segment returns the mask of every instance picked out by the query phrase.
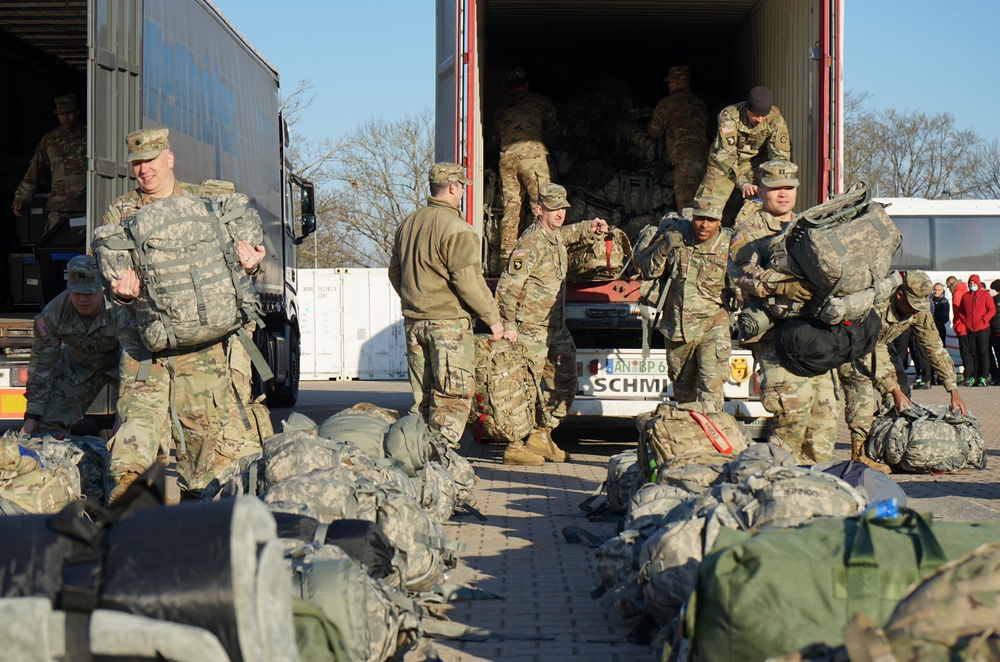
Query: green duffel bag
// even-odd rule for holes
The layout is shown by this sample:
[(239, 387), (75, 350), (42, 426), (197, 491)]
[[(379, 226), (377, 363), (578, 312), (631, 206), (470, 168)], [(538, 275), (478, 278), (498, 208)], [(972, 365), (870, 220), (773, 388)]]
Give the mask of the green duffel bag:
[(872, 510), (857, 519), (820, 518), (794, 529), (773, 529), (751, 536), (746, 532), (722, 530), (712, 553), (701, 564), (696, 588), (688, 604), (686, 624), (695, 660), (717, 662), (725, 660), (748, 662), (787, 654), (817, 641), (834, 647), (843, 643), (842, 629), (855, 612), (864, 612), (877, 623), (885, 623), (909, 587), (950, 560), (956, 559), (989, 541), (1000, 540), (1000, 523), (930, 522), (930, 516), (902, 508), (900, 518), (878, 520)]

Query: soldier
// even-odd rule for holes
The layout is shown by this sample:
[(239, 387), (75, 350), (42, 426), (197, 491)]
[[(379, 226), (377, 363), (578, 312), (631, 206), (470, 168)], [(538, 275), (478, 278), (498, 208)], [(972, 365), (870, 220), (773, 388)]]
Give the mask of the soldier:
[(723, 303), (731, 229), (721, 227), (721, 212), (710, 198), (695, 198), (691, 223), (678, 223), (655, 239), (644, 276), (651, 278), (666, 278), (668, 288), (659, 327), (665, 338), (668, 374), (673, 384), (674, 397), (678, 404), (699, 401), (722, 409), (724, 384), (728, 378), (731, 343), (729, 315)]
[(55, 98), (55, 110), (60, 126), (46, 133), (38, 144), (27, 171), (15, 193), (12, 209), (15, 216), (22, 216), (38, 188), (49, 181), (49, 194), (46, 206), (47, 217), (42, 242), (72, 216), (85, 216), (86, 210), (86, 125), (80, 121), (81, 115), (75, 93)]
[(608, 231), (607, 222), (600, 218), (563, 227), (568, 204), (565, 188), (548, 182), (539, 187), (539, 201), (535, 208), (536, 221), (519, 238), (497, 286), (496, 297), (505, 330), (524, 346), (529, 357), (529, 367), (537, 384), (536, 427), (525, 440), (509, 443), (504, 454), (504, 464), (541, 465), (546, 458), (556, 462), (565, 462), (569, 456), (552, 441), (551, 432), (567, 414), (577, 389), (576, 349), (565, 323), (565, 284), (568, 262), (567, 245), (581, 242)]
[(864, 457), (864, 448), (874, 415), (875, 403), (872, 391), (872, 381), (884, 399), (891, 397), (895, 408), (900, 411), (912, 404), (903, 387), (907, 379), (899, 358), (890, 348), (890, 344), (907, 330), (911, 331), (920, 345), (926, 350), (935, 374), (951, 397), (951, 408), (965, 414), (967, 409), (957, 389), (957, 379), (954, 365), (940, 338), (930, 313), (931, 280), (924, 271), (910, 271), (905, 274), (903, 282), (879, 310), (882, 322), (874, 357), (874, 380), (871, 369), (873, 361), (871, 356), (841, 368), (841, 376), (847, 375), (868, 396), (852, 408), (848, 399), (848, 409), (845, 413), (851, 431), (852, 459), (873, 464)]
[[(742, 198), (749, 198), (757, 193), (757, 188), (751, 180), (754, 165), (767, 159), (790, 161), (790, 145), (787, 126), (778, 108), (773, 105), (773, 94), (768, 87), (760, 86), (751, 89), (745, 102), (725, 107), (718, 116), (718, 132), (709, 152), (708, 165), (696, 195), (715, 198), (721, 205), (725, 205), (735, 187), (739, 187)], [(769, 154), (760, 153), (767, 146)]]
[(410, 414), (420, 413), (437, 440), (453, 448), (458, 448), (469, 414), (474, 390), (475, 356), (471, 317), (478, 316), (491, 329), (493, 341), (505, 336), (498, 310), (483, 276), (478, 235), (462, 218), (459, 208), (467, 186), (472, 184), (459, 164), (443, 162), (433, 165), (429, 173), (430, 196), (426, 205), (407, 217), (396, 231), (389, 268), (390, 283), (400, 297), (405, 329), (410, 383), (415, 398)]
[(67, 265), (67, 290), (48, 303), (34, 321), (34, 338), (26, 387), (27, 403), (22, 432), (29, 435), (38, 432), (67, 433), (70, 427), (82, 418), (87, 408), (105, 385), (113, 384), (117, 390), (120, 353), (116, 312), (104, 295), (96, 262), (92, 256), (81, 255), (72, 258)]
[(552, 181), (547, 160), (548, 150), (543, 138), (553, 136), (559, 127), (555, 107), (545, 96), (529, 92), (529, 85), (524, 69), (516, 68), (510, 72), (507, 82), (508, 100), (497, 110), (490, 140), (494, 145), (499, 141), (500, 151), (499, 169), (504, 205), (504, 211), (500, 226), (500, 241), (499, 252), (501, 265), (505, 265), (518, 238), (521, 212), (525, 198), (529, 198), (532, 209), (537, 203), (539, 185)]
[(688, 66), (675, 66), (670, 68), (664, 80), (668, 83), (669, 96), (659, 101), (647, 128), (648, 136), (655, 140), (665, 134), (665, 141), (667, 158), (673, 170), (674, 179), (673, 190), (677, 212), (691, 206), (696, 189), (704, 174), (708, 155), (707, 129), (708, 117), (706, 103), (690, 89), (690, 71)]
[[(133, 346), (139, 334), (133, 327), (123, 340), (122, 379), (118, 409), (120, 427), (111, 442), (111, 475), (119, 483), (109, 500), (117, 499), (134, 480), (157, 459), (158, 449), (165, 448), (172, 434), (178, 443), (177, 469), (183, 498), (195, 498), (212, 477), (216, 468), (246, 448), (246, 440), (252, 438), (252, 430), (232, 448), (225, 434), (235, 399), (229, 354), (243, 351), (232, 346), (240, 344), (229, 338), (195, 351), (163, 352), (152, 357), (140, 346), (131, 351), (125, 345)], [(104, 217), (104, 223), (119, 223), (154, 201), (168, 197), (206, 193), (202, 187), (178, 182), (173, 175), (174, 156), (170, 148), (167, 129), (147, 129), (131, 133), (126, 139), (137, 189), (113, 201)], [(111, 289), (118, 303), (128, 306), (143, 294), (142, 284), (134, 272), (129, 271), (119, 280), (112, 281)], [(240, 261), (247, 273), (254, 274), (265, 254), (264, 246), (241, 241), (236, 245)], [(217, 403), (227, 403), (226, 409), (220, 409)]]
[[(773, 328), (759, 338), (749, 341), (755, 360), (762, 369), (763, 379), (761, 399), (766, 409), (774, 415), (771, 441), (789, 450), (799, 462), (810, 464), (830, 460), (835, 442), (836, 429), (834, 377), (832, 372), (813, 377), (801, 377), (785, 369), (778, 360)], [(758, 168), (756, 189), (761, 199), (761, 209), (749, 217), (735, 229), (731, 242), (728, 268), (730, 280), (741, 289), (747, 304), (771, 296), (781, 296), (804, 303), (812, 298), (814, 288), (809, 282), (770, 269), (771, 252), (769, 246), (770, 239), (781, 231), (794, 217), (793, 210), (797, 196), (797, 166), (787, 161), (772, 160), (764, 163)]]

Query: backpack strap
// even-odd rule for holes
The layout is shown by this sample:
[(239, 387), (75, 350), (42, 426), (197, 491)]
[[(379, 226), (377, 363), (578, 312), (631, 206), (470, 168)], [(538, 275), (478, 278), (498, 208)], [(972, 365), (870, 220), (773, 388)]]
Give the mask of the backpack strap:
[[(169, 411), (171, 419), (178, 433), (178, 455), (183, 455), (186, 451), (186, 445), (184, 431), (178, 416), (176, 406), (176, 389), (171, 386), (170, 391)], [(174, 355), (167, 356), (171, 379), (173, 379), (175, 372), (175, 368)]]
[(257, 369), (261, 379), (267, 381), (274, 378), (274, 374), (267, 363), (266, 359), (254, 343), (252, 338), (244, 326), (240, 326), (235, 333), (237, 339), (239, 340), (250, 357), (253, 364)]
[[(246, 205), (242, 205), (225, 215), (221, 214), (221, 209), (217, 203), (210, 200), (204, 200), (208, 213), (219, 221), (212, 226), (223, 250), (236, 298), (236, 308), (242, 311), (244, 302), (244, 289), (239, 276), (244, 270), (237, 253), (235, 243), (225, 224), (222, 220), (224, 216), (229, 216), (230, 220), (242, 215)], [(237, 216), (232, 215), (238, 212)]]
[(134, 234), (132, 224), (122, 226), (126, 234), (132, 242), (135, 248), (134, 252), (142, 280), (146, 287), (146, 292), (160, 321), (163, 325), (164, 331), (167, 335), (169, 348), (176, 349), (177, 341), (169, 316), (161, 313), (165, 308), (160, 295), (157, 279), (153, 275), (149, 267), (144, 247), (137, 239)]

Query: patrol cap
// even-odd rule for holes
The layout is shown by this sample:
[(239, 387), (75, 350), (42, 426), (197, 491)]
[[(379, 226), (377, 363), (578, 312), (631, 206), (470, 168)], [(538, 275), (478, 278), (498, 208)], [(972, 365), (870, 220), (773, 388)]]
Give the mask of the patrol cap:
[(568, 201), (566, 189), (562, 186), (554, 183), (547, 183), (539, 186), (538, 195), (539, 203), (550, 210), (554, 210), (572, 207)]
[(751, 89), (748, 94), (745, 105), (747, 109), (758, 115), (767, 115), (772, 110), (774, 99), (773, 93), (767, 86), (756, 86)]
[(677, 65), (669, 68), (667, 76), (663, 80), (668, 82), (673, 81), (690, 81), (690, 67), (686, 65)]
[(129, 134), (126, 139), (126, 144), (129, 152), (127, 162), (145, 161), (153, 159), (165, 150), (171, 149), (168, 138), (169, 132), (168, 128), (155, 128), (135, 131)]
[(692, 217), (703, 217), (717, 220), (721, 220), (722, 214), (721, 206), (716, 199), (706, 196), (694, 197), (692, 209)]
[(525, 70), (519, 67), (515, 67), (508, 72), (506, 77), (506, 81), (509, 86), (521, 81), (527, 82), (527, 76)]
[(760, 182), (767, 187), (772, 188), (792, 186), (799, 187), (799, 181), (797, 177), (797, 166), (793, 163), (783, 160), (771, 160), (761, 164), (758, 168)]
[(440, 162), (431, 167), (429, 173), (429, 182), (432, 184), (449, 184), (453, 182), (460, 182), (466, 185), (472, 185), (473, 182), (466, 176), (464, 168), (458, 164), (450, 162)]
[(67, 288), (71, 293), (92, 294), (101, 290), (102, 286), (98, 268), (95, 258), (89, 255), (77, 255), (69, 260), (67, 267)]
[(905, 294), (908, 301), (911, 306), (918, 311), (928, 311), (930, 308), (930, 302), (929, 298), (933, 290), (932, 282), (926, 272), (919, 270), (915, 270), (906, 272), (901, 288)]
[(76, 94), (67, 94), (55, 97), (55, 113), (58, 114), (72, 112), (78, 108), (78, 102)]

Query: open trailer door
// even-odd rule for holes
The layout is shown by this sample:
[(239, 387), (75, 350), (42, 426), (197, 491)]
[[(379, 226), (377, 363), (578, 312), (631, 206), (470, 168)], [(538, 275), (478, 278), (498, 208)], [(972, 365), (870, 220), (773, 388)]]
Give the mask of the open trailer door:
[(820, 159), (818, 189), (819, 203), (843, 190), (842, 170), (843, 160), (843, 22), (844, 0), (819, 0), (819, 11), (820, 23), (818, 48), (820, 113), (818, 154)]

